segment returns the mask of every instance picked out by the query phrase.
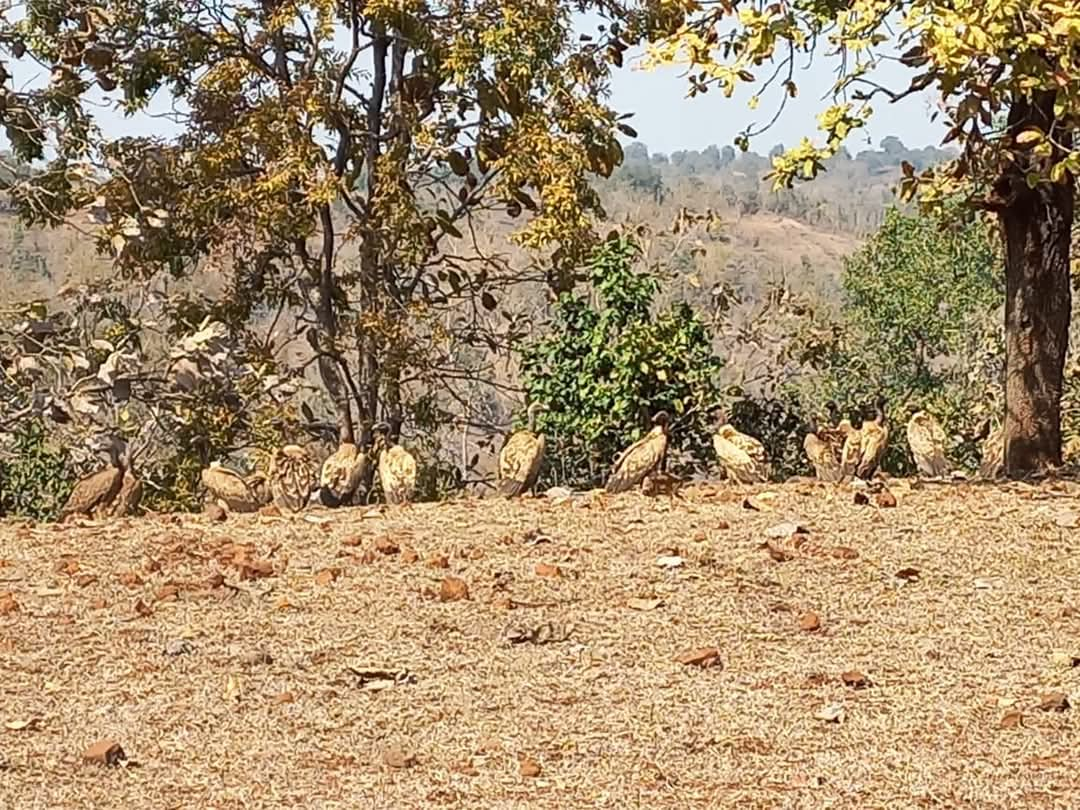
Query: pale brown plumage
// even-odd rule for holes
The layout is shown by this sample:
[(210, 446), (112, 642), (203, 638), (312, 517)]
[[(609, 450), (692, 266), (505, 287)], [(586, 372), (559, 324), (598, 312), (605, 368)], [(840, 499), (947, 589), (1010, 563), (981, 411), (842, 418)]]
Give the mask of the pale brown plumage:
[(543, 461), (546, 443), (544, 435), (536, 432), (536, 413), (546, 407), (542, 403), (534, 402), (528, 408), (528, 428), (512, 434), (507, 440), (499, 454), (499, 478), (498, 493), (505, 497), (513, 497), (532, 490), (535, 486)]
[(863, 480), (870, 480), (877, 470), (886, 450), (889, 434), (889, 430), (884, 412), (885, 402), (884, 397), (879, 397), (876, 403), (876, 411), (874, 419), (864, 422), (860, 430), (860, 438), (859, 461), (856, 471), (856, 475)]
[(403, 504), (411, 502), (415, 493), (417, 466), (415, 458), (403, 447), (397, 443), (397, 435), (390, 437), (390, 427), (384, 422), (376, 427), (378, 436), (376, 443), (380, 483), (385, 501), (389, 504)]
[(59, 514), (59, 521), (74, 515), (93, 516), (104, 516), (121, 489), (124, 477), (124, 470), (119, 441), (114, 438), (109, 440), (107, 447), (110, 457), (110, 466), (84, 477), (77, 482)]
[(103, 512), (110, 517), (127, 517), (135, 514), (141, 502), (143, 487), (142, 481), (133, 472), (129, 467), (124, 472), (119, 490), (112, 502)]
[(614, 463), (608, 478), (605, 489), (609, 494), (627, 491), (639, 485), (650, 473), (659, 468), (667, 449), (669, 417), (666, 412), (660, 411), (652, 419), (654, 426), (644, 437), (628, 447), (619, 455)]
[(855, 428), (845, 419), (841, 423), (839, 428), (844, 438), (840, 456), (841, 476), (844, 480), (855, 475), (861, 460), (862, 436), (860, 430)]
[(223, 466), (215, 460), (208, 468), (203, 469), (200, 476), (202, 485), (212, 499), (232, 512), (252, 512), (257, 510), (262, 502), (251, 484), (239, 473)]
[(325, 504), (333, 507), (351, 505), (360, 486), (365, 477), (369, 464), (369, 457), (352, 442), (342, 441), (335, 452), (324, 461), (320, 473), (320, 486), (322, 498)]
[(275, 451), (271, 458), (268, 479), (273, 500), (280, 507), (296, 512), (301, 511), (307, 504), (316, 480), (316, 472), (314, 463), (305, 449), (297, 445), (287, 445)]
[(1000, 426), (991, 430), (988, 422), (986, 428), (987, 433), (982, 445), (982, 457), (980, 467), (980, 474), (982, 478), (993, 479), (999, 477), (1004, 469), (1004, 435)]
[(767, 456), (764, 446), (759, 440), (738, 431), (731, 424), (722, 424), (713, 436), (714, 450), (726, 472), (729, 479), (737, 483), (747, 484), (767, 481), (769, 476)]
[(814, 469), (816, 477), (821, 481), (832, 482), (840, 480), (841, 476), (841, 466), (834, 443), (829, 441), (822, 437), (824, 430), (811, 423), (809, 432), (805, 436), (803, 445), (804, 450)]
[(937, 419), (926, 411), (921, 410), (914, 413), (908, 422), (906, 429), (908, 444), (920, 475), (936, 478), (948, 475), (950, 466), (945, 456), (946, 433)]

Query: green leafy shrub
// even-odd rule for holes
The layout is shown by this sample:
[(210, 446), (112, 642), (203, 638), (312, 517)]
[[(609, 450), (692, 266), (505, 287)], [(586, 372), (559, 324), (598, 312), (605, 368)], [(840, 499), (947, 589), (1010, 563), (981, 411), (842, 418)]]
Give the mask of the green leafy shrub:
[(553, 321), (545, 334), (519, 348), (524, 387), (530, 400), (544, 402), (550, 409), (540, 415), (539, 426), (547, 434), (548, 450), (540, 485), (590, 486), (601, 483), (617, 453), (648, 430), (651, 415), (663, 408), (673, 418), (671, 470), (684, 471), (711, 458), (708, 408), (719, 400), (718, 376), (723, 362), (712, 353), (710, 332), (698, 313), (682, 301), (655, 315), (651, 312), (659, 286), (656, 275), (637, 268), (642, 252), (634, 238), (614, 233), (597, 249), (586, 267), (596, 301), (564, 292), (556, 303)]
[(1004, 352), (1000, 311), (1004, 298), (1002, 263), (997, 235), (986, 221), (909, 215), (893, 209), (887, 212), (883, 225), (864, 247), (846, 261), (842, 279), (843, 292), (842, 323), (844, 337), (819, 385), (818, 401), (835, 400), (845, 415), (859, 419), (879, 394), (885, 395), (892, 432), (883, 468), (892, 474), (910, 474), (914, 467), (906, 439), (906, 423), (912, 413), (923, 408), (936, 416), (953, 440), (947, 451), (954, 462), (970, 468), (978, 465), (978, 446), (970, 440), (982, 420), (1000, 412)]
[(31, 419), (20, 423), (0, 459), (0, 516), (19, 516), (42, 520), (52, 519), (56, 517), (70, 493), (74, 483), (68, 465), (68, 458), (64, 450), (48, 443), (46, 427), (40, 419)]

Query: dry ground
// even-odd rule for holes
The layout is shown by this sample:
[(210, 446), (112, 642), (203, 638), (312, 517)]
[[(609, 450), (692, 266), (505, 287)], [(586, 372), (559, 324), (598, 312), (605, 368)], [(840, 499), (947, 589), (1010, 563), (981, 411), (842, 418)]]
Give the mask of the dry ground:
[[(0, 637), (0, 808), (310, 808), (1080, 807), (1080, 645), (1080, 534), (1076, 485), (1023, 486), (911, 485), (895, 481), (899, 507), (855, 506), (850, 492), (805, 484), (774, 487), (758, 512), (743, 507), (743, 491), (704, 488), (675, 503), (634, 495), (559, 503), (543, 499), (312, 513), (318, 520), (241, 515), (216, 524), (201, 516), (166, 517), (75, 527), (0, 525)], [(80, 761), (84, 750), (100, 738), (116, 738), (129, 756), (126, 766), (109, 768)], [(412, 677), (380, 691), (362, 688), (352, 669), (408, 670)], [(689, 647), (718, 646), (722, 666), (697, 668), (673, 660)], [(774, 540), (774, 554), (761, 547), (767, 528), (791, 518), (810, 534)], [(443, 602), (438, 596), (445, 575), (468, 582), (469, 599)], [(507, 636), (549, 622), (551, 643), (509, 643)], [(1037, 707), (1052, 690), (1074, 695), (1075, 708), (1056, 711)], [(864, 673), (869, 685), (853, 689), (840, 676), (851, 669)], [(844, 708), (840, 724), (816, 716), (831, 704)], [(807, 611), (820, 614), (820, 630), (799, 629)], [(539, 776), (522, 775), (522, 756), (540, 765)], [(389, 767), (403, 753), (416, 759), (410, 768)], [(666, 569), (656, 559), (674, 554), (685, 562)], [(562, 576), (539, 576), (540, 563), (559, 567)], [(447, 570), (427, 564), (439, 553), (449, 557)]]

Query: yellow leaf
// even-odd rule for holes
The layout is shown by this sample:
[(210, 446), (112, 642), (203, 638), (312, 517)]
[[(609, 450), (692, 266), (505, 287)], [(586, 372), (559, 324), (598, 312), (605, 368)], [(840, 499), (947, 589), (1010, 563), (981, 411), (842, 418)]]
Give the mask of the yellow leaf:
[(758, 108), (760, 101), (760, 97), (756, 95), (749, 98), (748, 105), (749, 109), (754, 110)]
[(1033, 144), (1041, 141), (1044, 137), (1042, 131), (1035, 129), (1028, 129), (1018, 135), (1015, 140), (1016, 144), (1019, 145)]

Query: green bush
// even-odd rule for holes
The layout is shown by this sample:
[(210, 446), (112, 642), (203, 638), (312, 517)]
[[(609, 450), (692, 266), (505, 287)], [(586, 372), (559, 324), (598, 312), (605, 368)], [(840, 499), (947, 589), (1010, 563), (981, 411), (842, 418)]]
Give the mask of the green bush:
[(937, 417), (954, 441), (947, 451), (953, 461), (972, 469), (978, 462), (978, 445), (962, 438), (974, 434), (980, 422), (1000, 410), (1004, 352), (1000, 311), (1004, 298), (1002, 263), (997, 235), (986, 221), (907, 215), (894, 209), (887, 212), (883, 225), (864, 247), (846, 261), (843, 274), (842, 345), (831, 361), (816, 396), (820, 403), (833, 399), (847, 416), (858, 417), (881, 393), (887, 397), (892, 432), (883, 468), (892, 474), (910, 474), (914, 467), (906, 439), (906, 423), (912, 413), (923, 408)]
[(48, 444), (45, 426), (38, 418), (22, 422), (11, 436), (11, 441), (0, 461), (0, 516), (18, 516), (47, 521), (56, 517), (70, 493), (74, 484), (68, 466), (68, 458), (63, 449)]
[(683, 472), (712, 458), (708, 408), (719, 399), (718, 375), (723, 364), (711, 348), (711, 334), (700, 316), (681, 301), (655, 315), (651, 312), (659, 284), (654, 274), (636, 268), (642, 255), (639, 245), (630, 236), (613, 234), (596, 250), (587, 268), (596, 301), (564, 292), (555, 305), (554, 318), (547, 333), (519, 348), (524, 387), (530, 400), (544, 402), (550, 409), (540, 415), (539, 426), (547, 435), (548, 451), (540, 485), (592, 486), (602, 483), (617, 453), (647, 432), (651, 415), (661, 409), (669, 411), (673, 420), (670, 470)]

